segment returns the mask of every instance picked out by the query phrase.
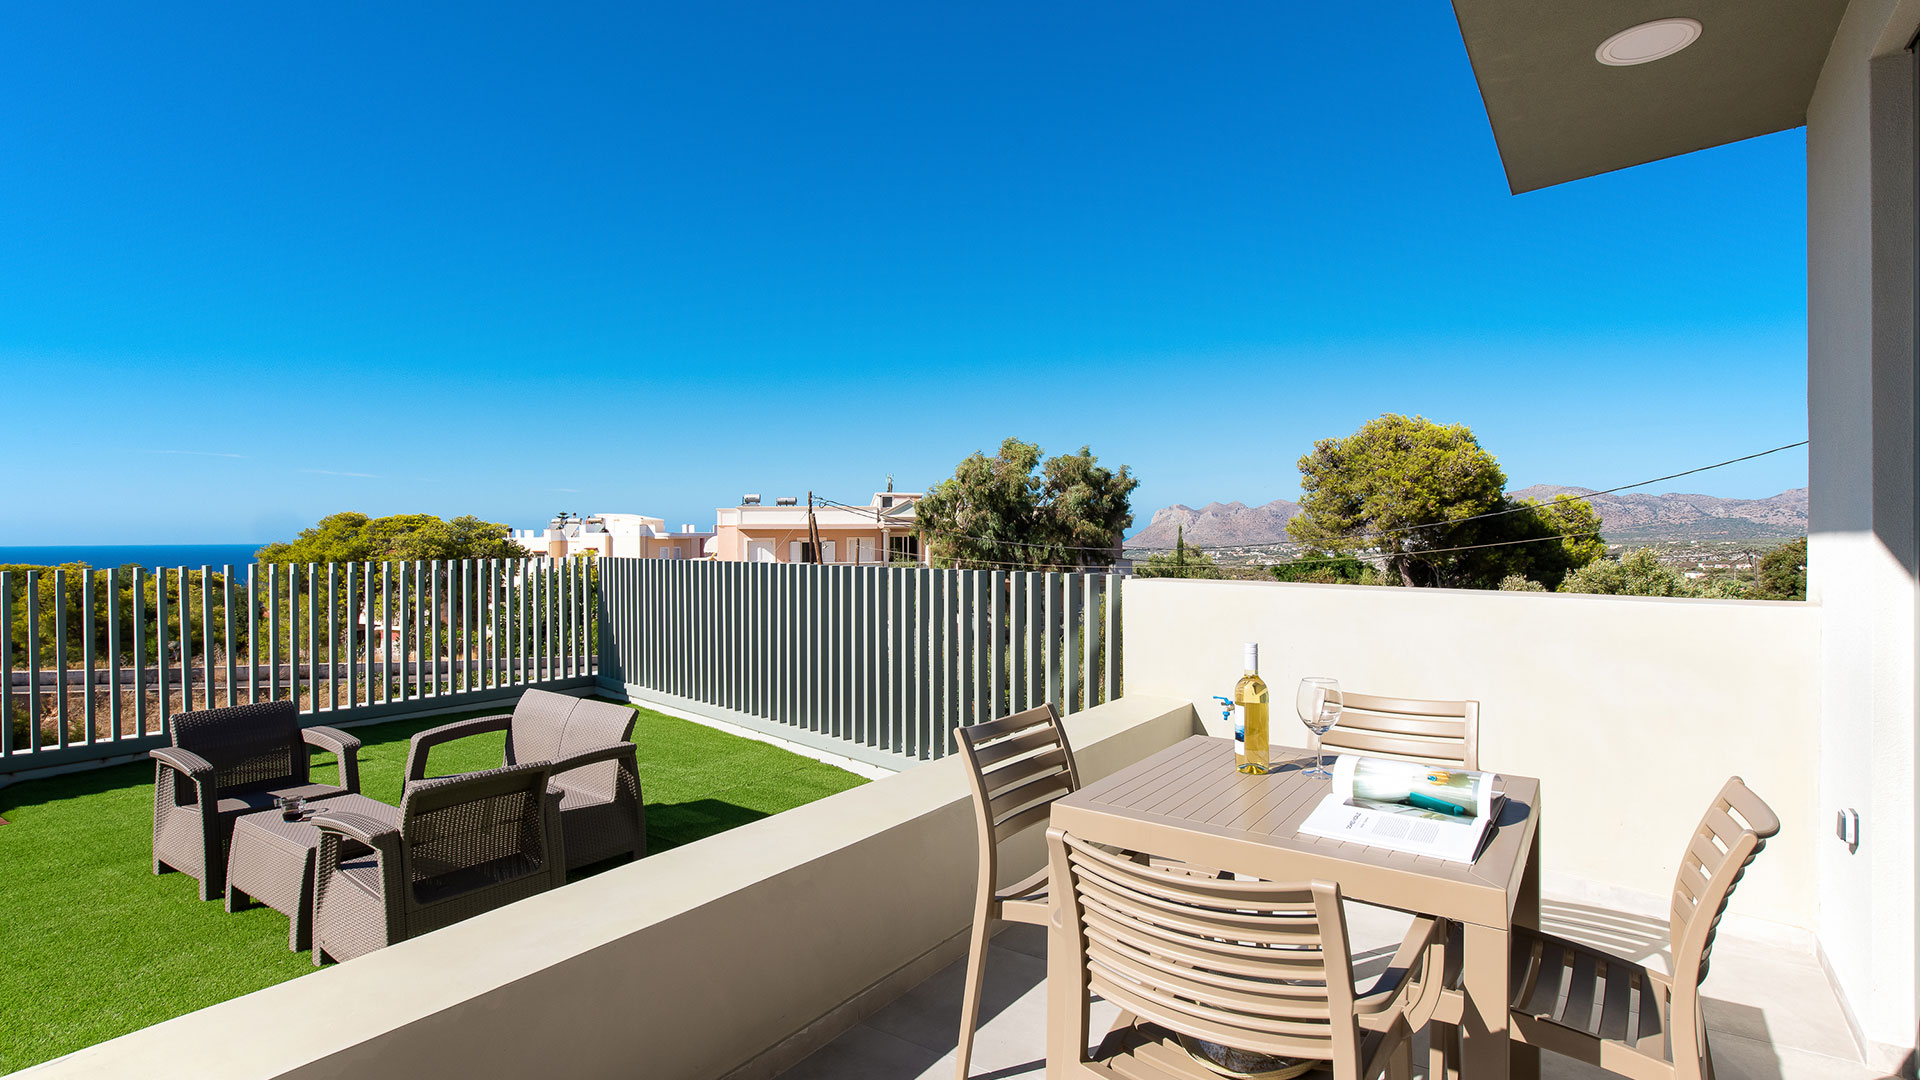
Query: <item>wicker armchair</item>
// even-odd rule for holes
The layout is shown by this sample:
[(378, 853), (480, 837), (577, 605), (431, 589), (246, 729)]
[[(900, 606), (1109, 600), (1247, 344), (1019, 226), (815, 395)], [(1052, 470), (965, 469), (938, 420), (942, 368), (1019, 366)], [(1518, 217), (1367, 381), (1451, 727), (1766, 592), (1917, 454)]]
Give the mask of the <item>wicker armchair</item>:
[[(156, 763), (152, 863), (155, 875), (178, 869), (198, 878), (200, 899), (213, 899), (225, 893), (226, 856), (235, 820), (241, 815), (272, 808), (278, 796), (299, 796), (312, 800), (359, 791), (357, 738), (329, 727), (300, 728), (296, 706), (288, 700), (183, 712), (170, 719), (172, 746), (149, 751)], [(310, 752), (314, 747), (337, 754), (343, 787), (310, 782)]]
[(485, 732), (507, 730), (504, 765), (536, 760), (550, 762), (554, 788), (561, 797), (560, 814), (567, 841), (568, 870), (620, 856), (644, 857), (646, 842), (643, 802), (634, 743), (629, 741), (637, 713), (627, 706), (531, 689), (525, 691), (512, 713), (457, 722), (419, 732), (412, 737), (406, 771), (408, 786), (427, 778), (429, 752), (435, 745)]
[(402, 798), (398, 826), (347, 811), (328, 812), (324, 806), (309, 821), (320, 830), (313, 900), (313, 962), (318, 967), (326, 957), (343, 961), (565, 884), (566, 858), (558, 820), (559, 795), (548, 790), (549, 766), (543, 761), (518, 766), (410, 784)]

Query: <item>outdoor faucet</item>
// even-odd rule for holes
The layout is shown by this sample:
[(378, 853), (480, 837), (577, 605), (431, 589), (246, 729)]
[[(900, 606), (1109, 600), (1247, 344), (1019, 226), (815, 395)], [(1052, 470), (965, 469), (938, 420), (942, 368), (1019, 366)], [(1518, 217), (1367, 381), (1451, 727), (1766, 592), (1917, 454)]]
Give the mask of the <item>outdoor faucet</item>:
[(1223, 720), (1231, 729), (1233, 718), (1234, 702), (1230, 697), (1219, 695), (1213, 695), (1214, 699), (1222, 704), (1223, 712)]

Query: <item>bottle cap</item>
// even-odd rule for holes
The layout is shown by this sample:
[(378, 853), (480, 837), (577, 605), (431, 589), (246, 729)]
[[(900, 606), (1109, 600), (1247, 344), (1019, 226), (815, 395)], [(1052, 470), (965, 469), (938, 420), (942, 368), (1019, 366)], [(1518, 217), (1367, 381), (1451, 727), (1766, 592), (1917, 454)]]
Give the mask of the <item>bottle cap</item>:
[(1257, 672), (1258, 668), (1258, 643), (1245, 643), (1245, 670)]

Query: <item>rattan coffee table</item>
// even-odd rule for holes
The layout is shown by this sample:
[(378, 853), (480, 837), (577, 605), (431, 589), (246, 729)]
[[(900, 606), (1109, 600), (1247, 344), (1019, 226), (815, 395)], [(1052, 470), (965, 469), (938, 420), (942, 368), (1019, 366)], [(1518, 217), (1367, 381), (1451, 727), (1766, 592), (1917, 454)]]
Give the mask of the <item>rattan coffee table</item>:
[[(312, 900), (320, 830), (306, 821), (318, 810), (354, 813), (399, 825), (398, 809), (357, 794), (342, 794), (309, 804), (301, 821), (285, 821), (278, 809), (242, 816), (235, 823), (228, 860), (226, 911), (243, 910), (250, 898), (289, 916), (289, 949), (297, 952), (311, 948)], [(365, 854), (365, 847), (347, 838), (343, 853)]]

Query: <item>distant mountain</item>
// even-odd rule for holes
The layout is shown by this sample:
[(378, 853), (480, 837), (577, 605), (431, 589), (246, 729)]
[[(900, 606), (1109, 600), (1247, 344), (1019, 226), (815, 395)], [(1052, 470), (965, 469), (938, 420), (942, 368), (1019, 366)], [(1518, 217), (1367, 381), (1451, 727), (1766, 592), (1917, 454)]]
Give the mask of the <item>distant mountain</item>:
[(1804, 488), (1790, 490), (1765, 499), (1729, 499), (1697, 494), (1652, 495), (1629, 493), (1597, 495), (1588, 488), (1536, 485), (1509, 493), (1515, 497), (1548, 500), (1561, 493), (1587, 499), (1601, 516), (1604, 539), (1615, 544), (1669, 540), (1736, 540), (1788, 538), (1806, 535), (1808, 522), (1808, 490)]
[[(1766, 499), (1729, 499), (1697, 494), (1593, 494), (1593, 489), (1565, 486), (1537, 485), (1509, 493), (1514, 497), (1548, 500), (1561, 493), (1589, 499), (1601, 516), (1604, 539), (1612, 543), (1645, 543), (1676, 540), (1748, 540), (1790, 538), (1807, 534), (1807, 488), (1794, 489)], [(1287, 542), (1286, 522), (1301, 510), (1297, 503), (1278, 498), (1262, 506), (1250, 507), (1241, 502), (1211, 503), (1197, 510), (1179, 503), (1154, 512), (1147, 526), (1125, 541), (1128, 548), (1172, 548), (1182, 526), (1187, 543), (1202, 546), (1252, 546)]]
[(1283, 498), (1251, 508), (1238, 501), (1227, 503), (1214, 502), (1198, 509), (1178, 504), (1155, 511), (1148, 525), (1126, 541), (1126, 547), (1173, 549), (1183, 526), (1186, 543), (1201, 546), (1247, 546), (1278, 543), (1287, 540), (1286, 522), (1300, 511), (1299, 505)]

